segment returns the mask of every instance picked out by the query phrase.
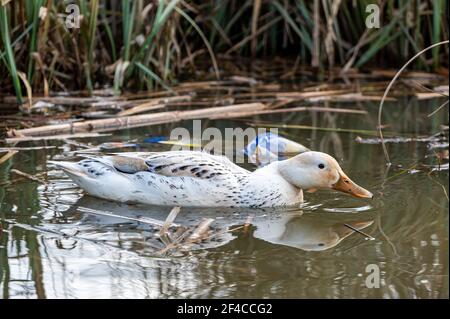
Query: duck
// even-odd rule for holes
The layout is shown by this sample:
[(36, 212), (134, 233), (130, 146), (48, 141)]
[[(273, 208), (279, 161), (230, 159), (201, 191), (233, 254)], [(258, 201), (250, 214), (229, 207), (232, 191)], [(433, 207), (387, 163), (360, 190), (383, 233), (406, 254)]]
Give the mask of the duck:
[(328, 189), (340, 191), (359, 198), (373, 198), (373, 194), (355, 183), (346, 175), (333, 157), (323, 152), (307, 151), (284, 160), (276, 161), (252, 171), (243, 168), (235, 164), (225, 156), (213, 155), (203, 151), (182, 150), (146, 153), (122, 153), (100, 156), (84, 155), (85, 158), (77, 162), (61, 161), (49, 161), (49, 163), (61, 168), (77, 185), (90, 195), (108, 200), (129, 203), (136, 203), (165, 206), (204, 207), (246, 207), (257, 208), (270, 207), (297, 206), (303, 203), (303, 191), (314, 192), (319, 189)]
[(254, 221), (255, 229), (253, 236), (270, 243), (280, 245), (296, 248), (306, 251), (322, 251), (327, 250), (336, 246), (346, 238), (355, 233), (355, 229), (358, 231), (363, 230), (373, 224), (374, 220), (351, 220), (344, 222), (341, 220), (337, 222), (329, 219), (305, 214), (301, 211), (281, 214), (276, 218), (267, 218)]

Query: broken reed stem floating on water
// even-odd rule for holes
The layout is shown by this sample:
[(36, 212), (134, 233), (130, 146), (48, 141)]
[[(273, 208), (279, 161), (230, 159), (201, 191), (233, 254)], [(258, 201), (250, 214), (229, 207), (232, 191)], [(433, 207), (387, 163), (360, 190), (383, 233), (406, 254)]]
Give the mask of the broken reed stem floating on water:
[(443, 44), (449, 43), (449, 39), (445, 41), (442, 41), (434, 44), (422, 50), (415, 55), (403, 65), (399, 71), (395, 75), (388, 85), (386, 89), (380, 102), (378, 116), (378, 129), (380, 138), (382, 142), (382, 146), (386, 161), (387, 161), (387, 165), (391, 165), (390, 158), (385, 144), (383, 135), (382, 131), (381, 118), (383, 105), (389, 91), (403, 70), (413, 61), (419, 56), (423, 53), (433, 48)]
[(275, 96), (279, 99), (287, 98), (306, 99), (317, 97), (336, 95), (346, 94), (347, 93), (351, 93), (351, 91), (349, 90), (328, 90), (326, 91), (319, 91), (297, 92), (285, 92), (275, 93), (277, 94)]
[(310, 107), (298, 107), (281, 109), (277, 109), (261, 110), (245, 112), (236, 112), (224, 113), (212, 116), (208, 119), (223, 119), (237, 117), (244, 117), (256, 115), (273, 114), (282, 113), (311, 111), (309, 112), (324, 112), (337, 113), (358, 114), (362, 114), (364, 115), (369, 113), (364, 110), (347, 109), (341, 108), (319, 107), (312, 106)]
[[(26, 147), (0, 147), (0, 152), (19, 151), (39, 150), (49, 149), (53, 149), (57, 147), (58, 146), (51, 145), (53, 146), (44, 146)], [(1, 164), (1, 159), (0, 162)]]
[[(0, 182), (0, 187), (17, 187), (16, 184), (17, 183), (21, 182), (25, 179), (28, 179), (28, 177), (25, 177), (21, 175), (19, 177), (6, 180), (2, 182)], [(39, 178), (44, 176), (48, 173), (44, 172), (42, 172), (34, 175), (35, 178)], [(45, 183), (40, 182), (43, 184)]]
[(11, 169), (10, 172), (15, 174), (20, 175), (29, 179), (40, 183), (45, 185), (49, 184), (47, 182), (37, 177), (21, 171), (16, 169)]
[(173, 223), (175, 219), (180, 211), (180, 207), (176, 206), (178, 207), (174, 207), (168, 215), (164, 223), (159, 232), (160, 237), (161, 236), (165, 235), (170, 227)]
[(215, 219), (210, 218), (206, 218), (201, 221), (199, 225), (195, 228), (192, 234), (187, 238), (188, 245), (199, 241), (207, 237), (210, 227), (210, 226), (214, 220)]
[(8, 138), (4, 139), (5, 143), (10, 143), (8, 144), (15, 143), (29, 141), (35, 141), (58, 140), (63, 140), (75, 138), (80, 138), (103, 137), (112, 135), (110, 134), (101, 134), (97, 133), (93, 132), (95, 133), (89, 133), (67, 134), (56, 135), (42, 136), (23, 136)]
[(9, 150), (7, 153), (0, 158), (0, 165), (5, 162), (13, 156), (19, 151), (15, 150)]
[(85, 133), (91, 131), (107, 131), (126, 128), (143, 126), (160, 124), (177, 122), (183, 120), (207, 118), (218, 113), (229, 112), (237, 112), (252, 111), (265, 109), (267, 106), (262, 103), (248, 103), (244, 104), (238, 104), (229, 106), (217, 107), (184, 111), (173, 111), (156, 113), (113, 118), (92, 120), (72, 123), (49, 125), (7, 132), (10, 139), (15, 134), (23, 138), (27, 137), (48, 136), (62, 134), (68, 134)]
[[(126, 110), (124, 110), (116, 114), (116, 116), (127, 116), (132, 115), (146, 111), (154, 109), (162, 108), (169, 103), (174, 102), (182, 102), (191, 101), (192, 97), (189, 95), (183, 95), (179, 96), (155, 98), (154, 98), (134, 106)], [(132, 100), (129, 102), (133, 102)]]

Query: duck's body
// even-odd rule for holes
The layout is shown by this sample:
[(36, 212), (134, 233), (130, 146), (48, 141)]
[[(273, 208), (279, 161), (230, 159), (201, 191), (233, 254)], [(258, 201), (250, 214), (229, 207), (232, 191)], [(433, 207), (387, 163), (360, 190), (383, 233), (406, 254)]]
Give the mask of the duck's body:
[(77, 163), (69, 162), (52, 162), (60, 167), (82, 188), (91, 195), (106, 199), (123, 202), (134, 202), (148, 204), (170, 206), (232, 207), (270, 207), (299, 205), (303, 200), (303, 193), (295, 178), (291, 178), (292, 159), (272, 163), (255, 171), (251, 172), (236, 165), (225, 157), (212, 155), (204, 152), (182, 151), (173, 151), (147, 154), (134, 154), (128, 153), (114, 156), (92, 157), (83, 160)]

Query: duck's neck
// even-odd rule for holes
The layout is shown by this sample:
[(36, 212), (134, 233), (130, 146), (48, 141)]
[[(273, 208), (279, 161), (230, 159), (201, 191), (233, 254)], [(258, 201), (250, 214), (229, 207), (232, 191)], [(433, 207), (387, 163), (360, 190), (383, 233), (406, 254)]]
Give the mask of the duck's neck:
[(250, 174), (248, 181), (251, 186), (244, 192), (258, 203), (260, 203), (264, 206), (277, 206), (294, 205), (303, 202), (303, 192), (284, 178), (281, 171), (283, 170), (284, 161), (277, 161), (256, 170), (254, 173)]
[(278, 175), (284, 179), (288, 182), (290, 182), (289, 179), (289, 171), (290, 167), (289, 163), (289, 159), (285, 160), (277, 161), (275, 161), (263, 167), (259, 168), (255, 171), (261, 174), (274, 174)]
[(292, 158), (284, 160), (283, 160), (272, 163), (269, 165), (273, 165), (273, 169), (276, 169), (277, 173), (286, 180), (286, 181), (295, 186), (295, 184), (292, 178), (294, 174), (293, 169)]

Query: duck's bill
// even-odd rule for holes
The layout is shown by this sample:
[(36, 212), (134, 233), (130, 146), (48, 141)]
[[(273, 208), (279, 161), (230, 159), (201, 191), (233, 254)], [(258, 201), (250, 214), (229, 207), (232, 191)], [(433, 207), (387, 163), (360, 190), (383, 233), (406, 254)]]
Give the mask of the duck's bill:
[(338, 181), (333, 187), (333, 189), (349, 194), (355, 197), (362, 198), (373, 198), (373, 194), (367, 190), (353, 182), (350, 178), (343, 173), (342, 172), (340, 178)]

